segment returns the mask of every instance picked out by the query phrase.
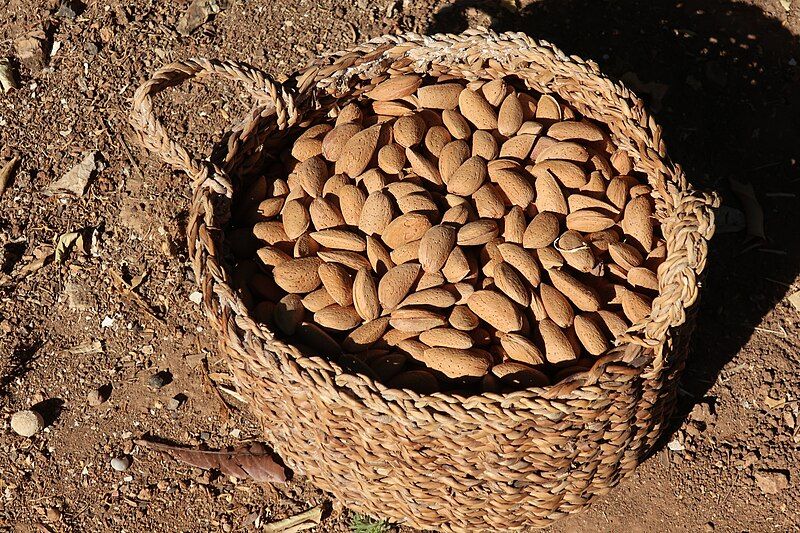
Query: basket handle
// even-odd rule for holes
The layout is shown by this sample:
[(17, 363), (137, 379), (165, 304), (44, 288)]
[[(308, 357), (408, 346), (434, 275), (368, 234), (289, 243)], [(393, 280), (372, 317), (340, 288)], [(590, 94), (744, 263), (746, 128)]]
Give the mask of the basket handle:
[(192, 155), (180, 144), (171, 138), (153, 109), (152, 97), (169, 87), (180, 85), (185, 81), (209, 75), (217, 75), (227, 79), (244, 83), (250, 94), (258, 103), (254, 111), (259, 110), (262, 115), (274, 112), (278, 129), (284, 129), (295, 122), (297, 118), (294, 96), (281, 84), (277, 83), (268, 75), (260, 70), (240, 62), (211, 60), (203, 58), (193, 58), (183, 61), (174, 62), (159, 69), (137, 89), (134, 95), (130, 123), (141, 145), (149, 151), (160, 156), (163, 161), (196, 177), (208, 169), (208, 165)]

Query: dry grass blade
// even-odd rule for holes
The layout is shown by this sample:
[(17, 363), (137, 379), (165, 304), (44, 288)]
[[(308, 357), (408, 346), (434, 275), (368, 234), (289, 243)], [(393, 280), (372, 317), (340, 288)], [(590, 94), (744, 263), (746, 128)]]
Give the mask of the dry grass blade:
[(318, 505), (302, 513), (282, 520), (264, 525), (262, 531), (270, 533), (293, 533), (314, 528), (321, 522), (322, 514), (322, 505)]
[(202, 469), (218, 469), (224, 474), (241, 479), (251, 479), (257, 482), (286, 483), (286, 476), (285, 469), (274, 461), (262, 444), (256, 443), (231, 450), (201, 450), (178, 447), (139, 439), (136, 444), (149, 449), (171, 455), (174, 459)]

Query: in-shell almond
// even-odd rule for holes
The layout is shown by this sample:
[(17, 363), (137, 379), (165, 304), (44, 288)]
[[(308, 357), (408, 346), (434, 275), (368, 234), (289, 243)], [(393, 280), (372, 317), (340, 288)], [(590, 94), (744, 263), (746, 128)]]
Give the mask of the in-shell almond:
[(470, 273), (471, 269), (469, 262), (463, 250), (459, 247), (455, 247), (450, 252), (442, 268), (442, 273), (447, 281), (453, 283), (459, 282), (466, 278)]
[(419, 291), (430, 288), (439, 287), (446, 283), (446, 279), (441, 272), (424, 272), (420, 278), (417, 284), (417, 290)]
[(621, 300), (624, 314), (634, 324), (641, 322), (650, 314), (652, 304), (650, 299), (633, 291), (628, 290), (624, 290)]
[(493, 181), (496, 181), (511, 205), (527, 208), (533, 202), (535, 193), (534, 188), (529, 180), (513, 170), (503, 169), (493, 172)]
[(326, 134), (322, 141), (322, 151), (323, 155), (328, 161), (335, 162), (340, 158), (347, 142), (355, 135), (361, 131), (361, 126), (356, 123), (345, 123), (334, 128)]
[(546, 94), (541, 96), (537, 104), (535, 115), (536, 119), (555, 120), (560, 120), (562, 117), (561, 107), (554, 97), (548, 94)]
[(335, 303), (333, 299), (324, 287), (322, 287), (303, 296), (302, 301), (303, 306), (309, 311), (313, 313), (318, 311)]
[(530, 134), (517, 134), (507, 140), (501, 145), (499, 155), (502, 158), (512, 158), (523, 162), (529, 155), (537, 136)]
[(468, 144), (463, 140), (457, 139), (447, 144), (443, 149), (439, 157), (439, 169), (440, 175), (444, 183), (448, 183), (451, 177), (456, 171), (470, 156), (470, 149)]
[(406, 161), (405, 150), (403, 147), (395, 143), (391, 143), (380, 148), (378, 152), (378, 165), (382, 171), (390, 175), (397, 174), (402, 171)]
[(471, 136), (472, 131), (466, 119), (455, 110), (446, 110), (442, 112), (442, 119), (445, 126), (451, 134), (453, 138), (461, 140), (462, 139), (467, 139)]
[(352, 292), (352, 296), (353, 304), (359, 316), (366, 321), (375, 320), (380, 316), (381, 308), (379, 303), (377, 286), (374, 279), (367, 269), (360, 269), (356, 275), (353, 285)]
[(440, 157), (444, 147), (452, 141), (452, 137), (448, 131), (444, 126), (434, 126), (429, 128), (425, 135), (424, 144), (429, 153), (436, 157)]
[(496, 140), (492, 134), (484, 130), (478, 130), (474, 132), (472, 139), (472, 156), (478, 156), (487, 161), (490, 161), (496, 158), (499, 152), (499, 148)]
[(491, 370), (492, 374), (501, 380), (503, 384), (511, 386), (515, 388), (543, 387), (549, 385), (549, 380), (546, 374), (538, 370), (517, 362), (509, 361), (494, 366)]
[(535, 287), (539, 285), (541, 278), (541, 270), (538, 263), (532, 254), (519, 245), (514, 243), (505, 242), (498, 244), (497, 248), (503, 260), (503, 261), (512, 266), (530, 285)]
[(568, 209), (565, 197), (563, 191), (554, 176), (549, 172), (537, 177), (535, 182), (536, 196), (536, 206), (540, 212), (551, 212), (564, 215), (568, 214)]
[(624, 231), (639, 243), (647, 253), (653, 248), (654, 235), (654, 230), (653, 211), (650, 199), (646, 196), (639, 196), (630, 200), (625, 208), (621, 225)]
[(419, 176), (431, 182), (435, 185), (441, 185), (443, 182), (436, 164), (417, 151), (412, 148), (406, 148), (405, 154), (410, 164), (413, 171)]
[(261, 248), (257, 252), (257, 254), (262, 263), (267, 266), (276, 266), (292, 258), (285, 252), (274, 246), (266, 246)]
[(457, 244), (461, 246), (472, 246), (485, 244), (495, 238), (499, 233), (499, 229), (497, 224), (494, 220), (480, 219), (463, 225), (457, 232)]
[(500, 342), (508, 357), (513, 360), (532, 365), (538, 365), (545, 363), (544, 355), (540, 349), (534, 343), (534, 342), (525, 336), (515, 333), (508, 333), (500, 337)]
[(382, 234), (382, 241), (391, 249), (395, 249), (407, 243), (421, 239), (431, 227), (428, 217), (420, 213), (407, 213), (396, 218), (387, 225)]
[(608, 310), (599, 310), (597, 314), (614, 339), (624, 333), (630, 325), (618, 314)]
[(586, 173), (580, 166), (573, 162), (555, 159), (549, 159), (537, 163), (531, 168), (531, 173), (537, 178), (550, 174), (559, 180), (564, 187), (579, 189), (588, 183), (588, 177)]
[(603, 133), (597, 126), (587, 121), (565, 121), (552, 124), (547, 131), (548, 136), (561, 141), (566, 140), (580, 140), (590, 142), (595, 142), (603, 140)]
[(496, 107), (501, 105), (508, 92), (508, 84), (502, 79), (495, 79), (484, 84), (480, 87), (480, 91), (486, 99), (491, 105)]
[(379, 302), (384, 309), (392, 310), (406, 297), (417, 280), (421, 269), (421, 265), (414, 263), (405, 263), (390, 269), (380, 280), (378, 287)]
[(421, 77), (417, 75), (408, 74), (399, 76), (392, 77), (378, 84), (371, 90), (366, 93), (367, 97), (373, 100), (384, 101), (396, 100), (413, 94), (421, 86)]
[(449, 193), (455, 194), (461, 196), (468, 196), (474, 194), (481, 186), (487, 178), (488, 174), (485, 159), (475, 156), (468, 159), (452, 174), (447, 183), (447, 189)]
[(590, 160), (590, 155), (587, 149), (583, 146), (577, 143), (569, 141), (559, 141), (545, 149), (535, 157), (536, 164), (546, 160), (562, 160), (573, 161), (579, 163), (585, 163)]
[(431, 287), (413, 292), (406, 297), (397, 307), (420, 306), (426, 306), (440, 308), (447, 308), (453, 306), (456, 302), (456, 297), (453, 292), (441, 287)]
[(494, 268), (493, 275), (494, 281), (498, 289), (510, 298), (522, 306), (527, 307), (530, 303), (530, 292), (516, 270), (508, 264), (504, 262), (499, 262)]
[(560, 231), (560, 225), (558, 217), (551, 212), (540, 212), (530, 222), (523, 235), (522, 243), (524, 248), (528, 248), (537, 249), (546, 247), (553, 243), (558, 236)]
[(398, 197), (396, 201), (399, 208), (402, 213), (418, 212), (430, 216), (438, 216), (438, 207), (431, 197), (430, 193), (423, 192), (421, 193), (413, 193)]
[(351, 184), (347, 184), (340, 188), (337, 193), (339, 200), (341, 214), (346, 224), (354, 226), (358, 225), (360, 218), (361, 212), (366, 201), (367, 195), (359, 188)]
[(361, 318), (352, 306), (344, 307), (337, 304), (334, 304), (314, 313), (314, 322), (322, 327), (334, 330), (341, 331), (349, 330), (358, 326), (361, 322)]
[(555, 241), (554, 245), (564, 258), (567, 263), (574, 268), (582, 272), (590, 272), (596, 266), (596, 261), (593, 252), (580, 233), (571, 230), (567, 230)]
[(477, 290), (467, 300), (468, 307), (480, 318), (498, 330), (506, 333), (520, 330), (522, 327), (522, 315), (519, 309), (515, 305), (513, 301), (506, 296), (498, 292), (490, 290)]
[(423, 360), (427, 366), (434, 370), (441, 372), (446, 376), (452, 379), (465, 378), (480, 378), (486, 373), (491, 365), (491, 357), (479, 351), (471, 349), (465, 350), (453, 348), (436, 347), (425, 350), (423, 356)]
[(554, 286), (570, 300), (579, 309), (583, 311), (597, 311), (600, 307), (600, 299), (596, 291), (586, 284), (578, 280), (563, 270), (554, 270), (549, 271), (550, 279)]
[(466, 331), (471, 331), (478, 327), (480, 323), (480, 319), (465, 305), (457, 305), (453, 307), (448, 320), (451, 326), (457, 330)]
[(435, 272), (441, 270), (444, 266), (455, 244), (456, 238), (456, 230), (450, 226), (440, 225), (432, 227), (426, 231), (421, 240), (419, 252), (419, 261), (423, 269), (427, 272)]
[(545, 356), (548, 362), (553, 364), (576, 359), (580, 355), (568, 338), (566, 334), (556, 323), (549, 319), (545, 319), (539, 322), (539, 332), (543, 340), (545, 347)]
[(355, 232), (339, 229), (326, 229), (319, 231), (313, 232), (309, 235), (322, 246), (330, 249), (354, 251), (359, 252), (366, 250), (366, 242), (364, 238)]
[(420, 332), (447, 325), (447, 321), (445, 317), (438, 313), (424, 309), (412, 308), (404, 308), (392, 311), (390, 318), (390, 325), (394, 328), (404, 331), (416, 332)]
[(392, 221), (393, 215), (393, 207), (391, 199), (387, 194), (381, 191), (376, 191), (371, 193), (366, 199), (364, 203), (359, 217), (358, 228), (367, 235), (381, 235), (384, 231), (387, 225)]
[(462, 85), (455, 83), (444, 83), (419, 87), (417, 90), (417, 95), (419, 107), (429, 109), (436, 109), (451, 110), (458, 107), (459, 95), (463, 89)]
[(309, 207), (309, 213), (315, 229), (320, 230), (339, 227), (344, 225), (345, 221), (342, 214), (337, 206), (330, 200), (320, 197), (313, 199)]
[(491, 183), (486, 183), (474, 193), (473, 200), (479, 217), (490, 219), (498, 219), (503, 218), (505, 211), (505, 207), (503, 195), (499, 188)]
[(389, 324), (389, 317), (381, 317), (362, 324), (349, 333), (342, 343), (342, 347), (349, 352), (357, 353), (366, 350), (380, 339), (385, 332)]
[(563, 328), (570, 326), (574, 319), (574, 311), (568, 299), (557, 289), (550, 285), (545, 283), (541, 283), (540, 288), (541, 300), (543, 304), (546, 315), (558, 325)]
[(408, 148), (421, 142), (424, 138), (426, 130), (426, 125), (423, 119), (418, 115), (409, 115), (398, 118), (393, 125), (394, 140), (403, 147)]
[(574, 324), (574, 329), (577, 336), (581, 343), (591, 355), (597, 356), (605, 352), (608, 348), (608, 341), (597, 323), (593, 317), (589, 315), (580, 314), (575, 317)]
[(395, 264), (397, 265), (405, 263), (418, 261), (420, 239), (403, 244), (390, 252), (390, 257)]
[(342, 306), (350, 306), (353, 302), (353, 281), (352, 277), (344, 267), (338, 264), (332, 263), (324, 263), (319, 266), (319, 276), (324, 287), (336, 303)]
[(608, 250), (610, 257), (615, 263), (627, 271), (631, 269), (639, 266), (643, 263), (644, 259), (637, 249), (633, 246), (625, 243), (617, 242), (609, 243)]
[(430, 347), (444, 347), (462, 349), (467, 349), (472, 347), (473, 343), (472, 339), (470, 335), (461, 330), (445, 327), (440, 327), (420, 333), (419, 340)]
[(285, 233), (288, 238), (294, 240), (307, 231), (311, 223), (310, 213), (300, 200), (292, 200), (285, 205), (281, 217)]
[(361, 175), (366, 169), (376, 151), (381, 135), (382, 124), (376, 124), (352, 136), (346, 143), (339, 158), (336, 162), (336, 173), (344, 172), (353, 177)]
[(482, 95), (469, 89), (464, 89), (459, 96), (459, 110), (463, 116), (478, 129), (489, 130), (496, 129), (498, 124), (496, 111)]
[(363, 112), (359, 106), (354, 103), (350, 103), (340, 110), (336, 118), (335, 127), (349, 122), (361, 123), (363, 119)]
[(352, 251), (340, 250), (321, 250), (316, 253), (320, 259), (327, 263), (338, 263), (354, 270), (357, 270), (361, 268), (369, 268), (370, 264), (368, 260), (358, 253)]
[(653, 290), (658, 290), (658, 282), (657, 275), (652, 271), (644, 267), (634, 267), (629, 270), (627, 274), (627, 281), (633, 286)]
[(392, 260), (389, 252), (384, 245), (378, 238), (371, 236), (367, 236), (366, 241), (366, 254), (373, 271), (383, 276), (383, 274), (395, 266), (394, 262)]
[(566, 220), (566, 226), (568, 229), (587, 233), (601, 231), (609, 228), (615, 224), (615, 220), (609, 213), (594, 209), (582, 209), (568, 214)]
[(523, 107), (515, 93), (510, 93), (503, 101), (499, 111), (497, 129), (503, 135), (509, 137), (515, 134), (521, 126), (524, 120)]
[(318, 273), (318, 269), (322, 262), (318, 257), (303, 257), (305, 258), (292, 259), (273, 268), (273, 276), (276, 284), (285, 291), (289, 293), (308, 293), (320, 286), (321, 280)]
[(300, 162), (294, 170), (304, 191), (312, 197), (321, 196), (325, 182), (329, 176), (327, 165), (325, 161), (319, 156), (315, 156)]
[(305, 313), (301, 297), (297, 294), (288, 294), (282, 298), (275, 306), (273, 312), (275, 325), (284, 333), (288, 335), (294, 334), (297, 327), (303, 321)]
[(503, 237), (506, 242), (511, 243), (522, 244), (524, 234), (526, 227), (526, 222), (523, 209), (519, 206), (512, 206), (506, 214), (505, 213), (503, 228), (504, 226)]

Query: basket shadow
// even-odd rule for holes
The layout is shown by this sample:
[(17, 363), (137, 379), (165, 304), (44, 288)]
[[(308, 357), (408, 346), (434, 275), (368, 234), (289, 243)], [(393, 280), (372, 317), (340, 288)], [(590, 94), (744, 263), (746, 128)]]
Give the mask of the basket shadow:
[(777, 325), (774, 334), (755, 330), (763, 321), (779, 323), (771, 314), (797, 276), (800, 263), (800, 216), (795, 206), (800, 176), (797, 159), (800, 136), (800, 48), (798, 37), (756, 7), (722, 0), (701, 0), (679, 4), (671, 0), (633, 1), (560, 0), (522, 1), (523, 8), (509, 11), (507, 2), (464, 0), (445, 6), (434, 17), (429, 33), (462, 31), (473, 25), (487, 25), (497, 31), (520, 31), (555, 44), (567, 53), (597, 61), (603, 72), (624, 82), (645, 100), (663, 129), (671, 158), (682, 165), (694, 186), (718, 190), (725, 204), (741, 208), (728, 183), (729, 177), (752, 184), (766, 215), (765, 226), (768, 241), (761, 250), (746, 251), (745, 232), (717, 234), (712, 242), (696, 327), (674, 417), (655, 453), (668, 441), (695, 404), (703, 400), (721, 372), (754, 334), (770, 335), (755, 345), (772, 345), (787, 352), (790, 345)]

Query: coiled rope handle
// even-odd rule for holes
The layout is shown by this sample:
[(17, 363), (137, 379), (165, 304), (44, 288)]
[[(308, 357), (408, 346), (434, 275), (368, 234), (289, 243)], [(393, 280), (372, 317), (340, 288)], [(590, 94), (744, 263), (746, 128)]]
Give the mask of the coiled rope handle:
[[(152, 97), (167, 88), (179, 85), (188, 80), (209, 75), (217, 75), (227, 79), (243, 83), (262, 110), (260, 114), (274, 111), (278, 129), (285, 129), (296, 121), (298, 116), (294, 96), (282, 85), (275, 82), (263, 71), (238, 62), (212, 60), (201, 58), (193, 58), (168, 64), (155, 72), (152, 77), (138, 88), (134, 95), (130, 123), (141, 145), (149, 151), (161, 157), (163, 161), (185, 172), (195, 179), (195, 188), (199, 187), (209, 176), (226, 181), (224, 174), (211, 164), (200, 160), (190, 155), (184, 147), (170, 137), (154, 111)], [(214, 189), (219, 190), (221, 185), (223, 189), (230, 191), (230, 183), (218, 183)], [(250, 121), (255, 118), (251, 112)]]

